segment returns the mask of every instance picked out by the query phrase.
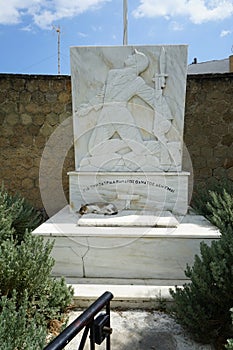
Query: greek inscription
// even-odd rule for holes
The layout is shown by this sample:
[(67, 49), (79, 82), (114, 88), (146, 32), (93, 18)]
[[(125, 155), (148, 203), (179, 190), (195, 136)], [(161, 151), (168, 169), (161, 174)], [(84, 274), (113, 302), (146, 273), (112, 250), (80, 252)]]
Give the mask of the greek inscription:
[(123, 184), (127, 184), (144, 185), (160, 188), (170, 192), (172, 193), (176, 192), (174, 191), (176, 190), (166, 185), (164, 185), (160, 183), (156, 183), (152, 181), (135, 179), (118, 179), (114, 180), (106, 180), (99, 182), (95, 184), (92, 184), (83, 188), (82, 190), (84, 193), (91, 190), (91, 189), (99, 187), (102, 187), (106, 185)]

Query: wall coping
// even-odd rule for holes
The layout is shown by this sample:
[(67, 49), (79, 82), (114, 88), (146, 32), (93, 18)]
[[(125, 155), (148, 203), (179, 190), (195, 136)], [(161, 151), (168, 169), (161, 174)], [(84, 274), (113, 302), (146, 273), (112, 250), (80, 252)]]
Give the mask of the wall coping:
[(224, 78), (222, 79), (229, 78), (233, 78), (233, 73), (231, 72), (227, 73), (213, 73), (197, 74), (188, 74), (187, 77), (188, 79), (192, 79), (196, 80), (201, 79), (217, 79)]
[(69, 75), (56, 75), (38, 74), (26, 74), (4, 73), (0, 73), (0, 78), (13, 78), (30, 79), (39, 79), (52, 80), (50, 79), (54, 80), (68, 78), (72, 77)]
[[(37, 79), (53, 80), (57, 80), (67, 78), (71, 78), (71, 76), (67, 74), (68, 75), (57, 75), (37, 74), (22, 74), (16, 73), (18, 74), (12, 73), (0, 73), (0, 78), (10, 78), (33, 79)], [(233, 80), (233, 72), (228, 72), (230, 73), (215, 73), (195, 74), (189, 74), (187, 75), (187, 79), (192, 79), (196, 80), (205, 79), (219, 79), (232, 78)]]

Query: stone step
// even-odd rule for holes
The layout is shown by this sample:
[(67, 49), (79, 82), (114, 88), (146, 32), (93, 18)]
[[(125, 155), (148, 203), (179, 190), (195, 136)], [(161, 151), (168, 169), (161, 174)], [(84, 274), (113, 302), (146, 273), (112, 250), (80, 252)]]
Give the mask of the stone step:
[(81, 308), (86, 308), (95, 300), (106, 291), (108, 291), (112, 293), (114, 297), (111, 303), (112, 308), (129, 309), (156, 309), (160, 308), (166, 304), (167, 309), (172, 303), (172, 298), (169, 291), (170, 289), (174, 289), (176, 285), (181, 286), (189, 280), (152, 280), (154, 279), (146, 280), (137, 280), (115, 279), (84, 279), (66, 278), (67, 284), (72, 286), (74, 290), (74, 306)]

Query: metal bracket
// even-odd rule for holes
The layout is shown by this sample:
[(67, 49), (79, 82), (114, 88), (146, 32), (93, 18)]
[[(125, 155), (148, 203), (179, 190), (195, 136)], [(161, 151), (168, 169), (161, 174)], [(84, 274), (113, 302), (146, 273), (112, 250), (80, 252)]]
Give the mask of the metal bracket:
[(99, 345), (104, 341), (104, 339), (112, 333), (112, 328), (110, 328), (110, 316), (106, 314), (100, 314), (99, 317), (98, 315), (94, 321), (94, 335), (95, 343)]

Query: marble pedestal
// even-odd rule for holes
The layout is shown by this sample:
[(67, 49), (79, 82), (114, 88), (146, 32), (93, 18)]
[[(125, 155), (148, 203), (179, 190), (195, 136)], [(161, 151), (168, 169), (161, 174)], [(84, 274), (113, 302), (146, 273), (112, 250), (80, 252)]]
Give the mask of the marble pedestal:
[(175, 285), (177, 280), (185, 280), (184, 270), (187, 263), (192, 266), (194, 255), (199, 253), (200, 242), (204, 241), (209, 245), (213, 239), (218, 239), (220, 235), (219, 231), (213, 226), (203, 217), (192, 213), (184, 216), (175, 217), (181, 223), (176, 227), (99, 227), (77, 226), (78, 216), (71, 211), (69, 205), (34, 230), (33, 234), (42, 236), (47, 240), (55, 240), (55, 242), (52, 254), (56, 262), (53, 271), (54, 276), (65, 276), (68, 278), (74, 278), (78, 280), (89, 279), (124, 279), (129, 285), (131, 280), (144, 280), (152, 281), (161, 280), (166, 281), (166, 285)]
[(178, 215), (185, 215), (188, 207), (188, 181), (189, 173), (184, 171), (178, 172), (89, 172), (84, 172), (74, 171), (69, 173), (70, 191), (70, 205), (74, 212), (79, 210), (82, 205), (87, 203), (100, 202), (114, 203), (119, 210), (128, 209), (141, 211), (142, 210), (149, 211), (153, 210), (168, 211)]

